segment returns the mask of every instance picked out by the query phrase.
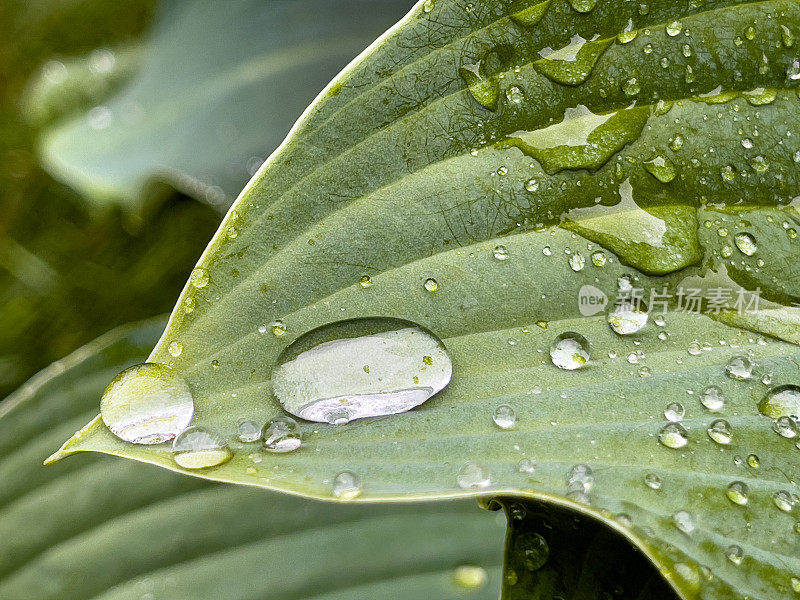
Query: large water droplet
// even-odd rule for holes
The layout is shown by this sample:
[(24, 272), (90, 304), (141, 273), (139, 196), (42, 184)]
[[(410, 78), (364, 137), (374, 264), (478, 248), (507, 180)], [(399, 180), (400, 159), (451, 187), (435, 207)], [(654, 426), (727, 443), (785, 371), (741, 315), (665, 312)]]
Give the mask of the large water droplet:
[(244, 443), (250, 443), (258, 441), (261, 439), (261, 428), (259, 424), (251, 420), (241, 420), (238, 424), (237, 436), (240, 441)]
[(575, 11), (582, 13), (587, 13), (591, 11), (597, 5), (597, 0), (569, 0), (570, 4)]
[(118, 437), (125, 441), (140, 444), (158, 444), (172, 439), (188, 427), (194, 413), (194, 403), (188, 384), (171, 369), (162, 364), (152, 363), (144, 363), (124, 370), (114, 378), (107, 388), (101, 400), (101, 417), (106, 426)]
[(662, 156), (658, 156), (653, 159), (644, 163), (645, 168), (658, 180), (663, 183), (669, 183), (674, 179), (677, 173), (674, 165), (670, 159)]
[(198, 427), (190, 427), (177, 436), (173, 443), (174, 460), (180, 466), (187, 469), (201, 469), (220, 465), (230, 460), (233, 455), (224, 439), (214, 433)]
[(281, 354), (272, 376), (273, 391), (282, 406), (291, 414), (306, 420), (339, 424), (360, 418), (398, 414), (416, 407), (447, 386), (452, 375), (452, 364), (443, 344), (434, 334), (413, 323), (396, 319), (373, 318), (342, 321), (319, 328), (300, 337)]
[(607, 39), (589, 42), (581, 36), (577, 34), (571, 38), (570, 44), (557, 50), (553, 50), (549, 47), (538, 52), (543, 58), (535, 62), (534, 66), (538, 71), (557, 83), (568, 85), (578, 85), (584, 82), (588, 78), (599, 58), (611, 43), (612, 39)]
[(677, 449), (684, 447), (688, 444), (688, 432), (680, 423), (669, 423), (660, 430), (658, 438), (660, 443), (668, 448)]
[(493, 413), (492, 418), (495, 424), (502, 429), (511, 429), (516, 423), (516, 415), (514, 409), (510, 406), (505, 404), (497, 407)]
[(521, 560), (521, 565), (527, 570), (533, 572), (542, 568), (548, 561), (550, 552), (548, 543), (543, 536), (535, 532), (529, 532), (519, 536), (514, 543), (514, 555)]
[(781, 417), (791, 417), (796, 418), (800, 417), (800, 387), (790, 384), (788, 385), (783, 385), (772, 388), (758, 404), (759, 411), (764, 415), (776, 420)]
[(734, 238), (736, 246), (741, 252), (747, 256), (753, 256), (757, 250), (756, 240), (749, 233), (737, 233)]
[(565, 332), (555, 338), (551, 346), (550, 351), (551, 360), (555, 366), (565, 370), (574, 370), (583, 367), (588, 361), (590, 357), (590, 346), (588, 340), (580, 334), (573, 332)]
[(664, 415), (667, 420), (671, 422), (679, 422), (684, 419), (685, 412), (685, 408), (681, 403), (677, 402), (673, 402), (668, 405), (664, 411)]
[(793, 510), (794, 502), (791, 495), (788, 491), (783, 490), (776, 492), (773, 496), (773, 501), (776, 507), (780, 509), (781, 511), (789, 513)]
[(682, 510), (674, 513), (672, 518), (674, 524), (679, 530), (688, 535), (695, 529), (695, 524), (693, 518), (687, 511)]
[(782, 416), (775, 420), (773, 424), (773, 430), (781, 436), (788, 439), (792, 439), (796, 437), (798, 433), (798, 428), (796, 423), (793, 418), (786, 416)]

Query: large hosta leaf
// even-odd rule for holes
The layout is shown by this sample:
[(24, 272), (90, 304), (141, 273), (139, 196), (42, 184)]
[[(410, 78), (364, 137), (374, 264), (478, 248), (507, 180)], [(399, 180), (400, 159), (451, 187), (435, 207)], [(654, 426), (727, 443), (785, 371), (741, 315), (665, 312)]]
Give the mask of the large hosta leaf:
[[(48, 470), (40, 465), (51, 444), (88, 417), (108, 379), (121, 368), (142, 359), (163, 327), (162, 319), (113, 331), (43, 371), (0, 406), (0, 581), (0, 597), (6, 600), (84, 600), (92, 598), (179, 600), (273, 598), (369, 599), (374, 598), (488, 599), (497, 598), (504, 526), (469, 501), (446, 505), (370, 506), (339, 506), (238, 487), (225, 487), (134, 463), (122, 465), (110, 459), (86, 456)], [(473, 589), (459, 584), (458, 567), (474, 567), (487, 578)]]
[[(107, 102), (45, 131), (41, 144), (41, 159), (53, 176), (76, 188), (86, 197), (100, 202), (119, 201), (132, 210), (145, 200), (148, 182), (165, 182), (187, 194), (226, 208), (267, 154), (275, 148), (305, 107), (338, 70), (412, 5), (411, 0), (336, 0), (290, 0), (223, 2), (180, 0), (168, 3), (150, 40), (137, 53), (141, 71), (124, 89)], [(65, 76), (57, 84), (59, 90), (32, 96), (30, 111), (37, 115), (67, 101), (74, 93), (73, 81)], [(130, 51), (122, 51), (112, 64), (118, 69), (129, 61)]]
[[(791, 200), (800, 193), (798, 106), (800, 5), (793, 1), (746, 2), (726, 0), (479, 2), (441, 0), (423, 2), (330, 85), (243, 193), (202, 258), (149, 360), (169, 364), (193, 389), (196, 424), (230, 437), (243, 417), (265, 422), (284, 413), (271, 394), (270, 374), (282, 351), (297, 337), (331, 322), (360, 317), (394, 317), (418, 323), (442, 337), (453, 362), (453, 380), (445, 390), (412, 412), (342, 425), (302, 424), (303, 446), (283, 456), (235, 447), (232, 461), (198, 474), (207, 478), (331, 498), (333, 477), (346, 469), (360, 476), (362, 499), (435, 498), (483, 493), (532, 496), (609, 520), (652, 559), (684, 597), (788, 597), (800, 584), (800, 536), (797, 532), (798, 454), (789, 419), (778, 434), (757, 406), (771, 386), (799, 383), (798, 310), (798, 213)], [(615, 301), (626, 286), (670, 294), (670, 311), (631, 336), (612, 332), (604, 313), (583, 316), (578, 296)], [(66, 444), (58, 456), (92, 449), (178, 469), (169, 446), (135, 446), (115, 438), (98, 418)], [(591, 342), (591, 360), (577, 371), (560, 370), (550, 361), (549, 346), (563, 332), (578, 332)], [(728, 377), (725, 364), (741, 356), (756, 363), (750, 378)], [(517, 423), (510, 430), (496, 427), (491, 415), (503, 403), (514, 408)], [(718, 386), (726, 402), (713, 413), (700, 399), (707, 387)], [(705, 299), (698, 312), (685, 302), (695, 291)], [(684, 421), (658, 436), (668, 417)], [(761, 305), (751, 302), (760, 287)]]

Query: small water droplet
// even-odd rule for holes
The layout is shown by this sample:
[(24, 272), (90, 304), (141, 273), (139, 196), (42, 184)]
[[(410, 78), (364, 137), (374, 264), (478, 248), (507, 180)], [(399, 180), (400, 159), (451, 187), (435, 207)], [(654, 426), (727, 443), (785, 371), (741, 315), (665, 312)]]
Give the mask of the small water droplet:
[(214, 433), (199, 427), (189, 427), (173, 440), (173, 458), (178, 465), (187, 469), (202, 469), (220, 465), (230, 460), (233, 454), (224, 439)]
[(588, 495), (594, 483), (594, 478), (592, 469), (587, 464), (577, 464), (570, 468), (566, 475), (566, 492), (567, 496), (577, 501), (586, 503), (588, 500)]
[(751, 468), (755, 469), (759, 468), (760, 464), (760, 460), (758, 456), (754, 454), (750, 454), (747, 458), (747, 463)]
[(524, 93), (520, 87), (516, 86), (510, 86), (506, 91), (506, 97), (508, 101), (514, 104), (520, 104), (524, 99)]
[(435, 279), (429, 278), (424, 283), (424, 289), (429, 292), (436, 292), (439, 288), (439, 284)]
[(534, 473), (536, 467), (535, 463), (532, 459), (528, 458), (524, 458), (519, 461), (518, 466), (519, 472), (530, 475)]
[(794, 505), (794, 501), (791, 495), (788, 491), (783, 490), (776, 492), (773, 496), (773, 501), (776, 507), (782, 511), (788, 513), (792, 511)]
[(732, 379), (742, 381), (749, 379), (752, 375), (753, 369), (752, 361), (748, 358), (743, 356), (739, 356), (731, 359), (727, 364), (725, 368), (726, 374)]
[(674, 37), (681, 33), (683, 29), (682, 23), (676, 20), (671, 22), (667, 24), (665, 29), (668, 36)]
[(186, 381), (165, 365), (154, 363), (144, 363), (124, 370), (114, 378), (105, 391), (100, 403), (102, 420), (112, 433), (124, 441), (140, 444), (159, 444), (172, 439), (188, 427), (194, 414), (194, 404), (192, 394)]
[(657, 490), (661, 489), (662, 485), (662, 481), (660, 477), (654, 473), (647, 473), (644, 477), (644, 481), (647, 486), (652, 489)]
[(663, 183), (669, 183), (674, 179), (677, 173), (674, 165), (670, 159), (662, 156), (658, 156), (653, 159), (644, 163), (646, 170), (658, 180)]
[(272, 333), (277, 337), (283, 336), (286, 332), (286, 326), (281, 320), (277, 320), (272, 322), (270, 326)]
[(539, 187), (539, 183), (538, 180), (534, 179), (529, 179), (525, 184), (525, 189), (529, 192), (534, 192), (538, 191)]
[(660, 443), (666, 447), (673, 449), (678, 449), (688, 445), (688, 432), (680, 423), (669, 423), (660, 430), (658, 438)]
[(550, 348), (550, 354), (553, 364), (558, 367), (565, 370), (573, 370), (581, 368), (589, 361), (590, 355), (590, 346), (588, 340), (583, 336), (574, 332), (565, 332), (555, 338)]
[(592, 264), (596, 267), (603, 267), (607, 262), (607, 258), (606, 254), (602, 251), (596, 251), (591, 254), (591, 258)]
[(295, 420), (289, 417), (284, 416), (273, 419), (264, 427), (262, 435), (266, 449), (278, 453), (282, 453), (294, 451), (301, 446), (302, 442), (301, 436), (297, 430), (297, 424)]
[(335, 497), (344, 500), (351, 500), (356, 498), (361, 494), (362, 486), (360, 478), (354, 473), (350, 471), (343, 471), (335, 476), (332, 485), (332, 492)]
[(737, 545), (732, 545), (727, 548), (726, 552), (726, 556), (729, 561), (735, 565), (739, 566), (742, 562), (744, 555), (742, 548)]
[(523, 568), (530, 572), (534, 572), (540, 569), (547, 563), (550, 554), (549, 545), (543, 536), (535, 532), (529, 532), (521, 535), (515, 540), (513, 549), (514, 555), (520, 561)]
[(747, 505), (749, 498), (749, 487), (744, 482), (736, 481), (729, 485), (726, 491), (726, 495), (731, 502), (738, 505)]
[(359, 283), (362, 288), (367, 288), (371, 286), (372, 284), (371, 278), (367, 275), (365, 275), (360, 278)]
[(273, 392), (286, 411), (305, 420), (341, 424), (359, 418), (390, 415), (407, 411), (421, 404), (446, 387), (452, 375), (452, 363), (442, 342), (432, 333), (411, 322), (396, 319), (369, 318), (337, 322), (306, 333), (286, 348), (279, 358), (272, 375)]
[(179, 357), (183, 350), (183, 345), (178, 341), (172, 341), (168, 347), (168, 351), (171, 356), (175, 357)]
[(493, 255), (496, 260), (503, 261), (507, 260), (509, 256), (508, 252), (506, 247), (502, 245), (497, 245), (493, 251)]
[(674, 513), (672, 519), (675, 526), (682, 532), (688, 535), (695, 529), (695, 524), (693, 518), (687, 511), (682, 510)]
[(781, 436), (788, 439), (792, 439), (796, 437), (798, 433), (798, 428), (794, 419), (787, 416), (781, 416), (773, 421), (773, 430)]
[(250, 443), (258, 441), (261, 439), (261, 428), (255, 421), (249, 420), (239, 420), (237, 431), (237, 436), (240, 441), (244, 443)]
[(733, 434), (730, 424), (725, 419), (718, 419), (713, 421), (707, 430), (708, 435), (715, 443), (723, 445), (727, 445), (731, 443)]
[(642, 302), (633, 303), (626, 300), (617, 304), (614, 309), (608, 314), (607, 321), (614, 332), (620, 335), (630, 335), (638, 332), (646, 326), (649, 316), (647, 308)]
[(633, 77), (628, 79), (623, 83), (622, 90), (627, 96), (634, 96), (640, 93), (641, 89), (640, 85), (637, 78)]
[(572, 270), (576, 272), (580, 271), (584, 268), (585, 264), (585, 260), (583, 256), (580, 252), (575, 252), (570, 256), (569, 261), (569, 265)]
[(685, 413), (685, 409), (682, 404), (677, 402), (673, 402), (668, 405), (664, 411), (664, 415), (667, 420), (671, 422), (679, 422), (683, 420)]
[(463, 489), (481, 489), (489, 487), (491, 483), (491, 479), (488, 469), (484, 466), (475, 462), (467, 461), (460, 469), (458, 473), (457, 480), (458, 485)]
[(425, 0), (423, 3), (423, 12), (425, 13), (429, 13), (434, 10), (435, 6), (435, 0)]
[(597, 5), (597, 0), (569, 0), (570, 4), (575, 11), (582, 13), (587, 13), (591, 11)]
[(207, 286), (209, 282), (209, 276), (205, 269), (197, 267), (191, 272), (190, 279), (191, 284), (196, 288), (203, 288)]
[(513, 428), (516, 423), (516, 415), (514, 410), (511, 406), (504, 404), (497, 407), (493, 413), (492, 418), (495, 424), (502, 429), (508, 429)]
[(700, 400), (704, 407), (711, 411), (720, 411), (724, 406), (725, 400), (724, 395), (721, 389), (715, 386), (712, 386), (705, 389), (701, 395)]

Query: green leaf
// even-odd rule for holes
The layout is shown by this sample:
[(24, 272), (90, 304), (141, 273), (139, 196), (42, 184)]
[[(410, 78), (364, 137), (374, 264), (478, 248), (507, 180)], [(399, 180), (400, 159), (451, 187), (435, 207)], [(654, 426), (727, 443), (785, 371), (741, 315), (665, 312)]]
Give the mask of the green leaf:
[[(141, 360), (163, 327), (162, 319), (114, 330), (43, 371), (0, 405), (0, 596), (5, 600), (83, 600), (87, 598), (175, 600), (246, 599), (260, 597), (345, 599), (373, 598), (490, 599), (497, 596), (504, 525), (468, 501), (445, 505), (339, 506), (233, 486), (219, 486), (144, 465), (88, 456), (47, 469), (40, 465), (50, 445), (88, 417), (108, 379), (121, 368)], [(456, 577), (457, 567), (471, 567), (486, 578), (476, 589), (464, 588)]]
[[(40, 146), (40, 157), (47, 171), (96, 203), (118, 202), (134, 212), (147, 199), (148, 185), (154, 181), (167, 183), (182, 192), (226, 209), (267, 154), (275, 148), (305, 107), (337, 71), (412, 5), (410, 0), (385, 0), (376, 4), (367, 0), (282, 0), (267, 2), (208, 3), (191, 0), (167, 3), (151, 36), (140, 51), (141, 71), (122, 90), (105, 103), (45, 130)], [(38, 84), (28, 110), (37, 116), (50, 111), (50, 107), (69, 103), (75, 94), (73, 82), (85, 80), (74, 74), (59, 82), (57, 92)], [(123, 51), (116, 60), (124, 69), (130, 58)], [(86, 95), (95, 84), (81, 86)], [(68, 65), (71, 71), (79, 70), (79, 66)]]
[[(796, 209), (790, 205), (800, 190), (796, 49), (800, 12), (797, 2), (696, 1), (515, 3), (439, 1), (423, 2), (333, 81), (240, 197), (202, 258), (149, 360), (168, 365), (192, 387), (196, 412), (193, 424), (229, 437), (243, 417), (262, 423), (285, 413), (271, 394), (271, 372), (289, 343), (310, 331), (344, 319), (386, 317), (415, 322), (441, 337), (453, 363), (453, 380), (445, 390), (409, 413), (336, 425), (302, 423), (303, 446), (288, 455), (263, 452), (256, 474), (250, 454), (233, 447), (233, 460), (198, 473), (201, 477), (333, 499), (331, 479), (345, 469), (359, 475), (364, 499), (438, 498), (480, 494), (521, 495), (565, 506), (612, 524), (625, 513), (621, 530), (685, 598), (788, 597), (800, 576), (797, 493), (800, 470), (795, 439), (779, 435), (757, 406), (772, 386), (798, 383), (798, 341)], [(603, 312), (583, 316), (578, 300), (594, 287), (612, 306), (622, 297), (623, 283), (646, 291), (651, 310), (671, 309), (634, 335), (616, 335)], [(52, 458), (82, 451), (105, 452), (180, 470), (170, 447), (129, 445), (109, 433), (99, 416)], [(576, 331), (592, 343), (589, 363), (574, 372), (558, 369), (548, 355), (557, 335)], [(574, 54), (584, 65), (553, 81), (541, 61), (565, 60), (589, 42), (606, 50)], [(670, 438), (665, 408), (682, 402), (687, 440)], [(745, 356), (756, 364), (752, 377), (740, 381), (726, 375), (727, 362)], [(748, 231), (757, 239), (752, 261), (738, 245), (723, 253), (724, 242)], [(518, 420), (509, 431), (494, 426), (492, 414), (503, 403), (512, 406)], [(720, 387), (726, 403), (714, 413), (699, 401), (708, 386)], [(762, 304), (737, 312), (735, 300), (751, 301), (758, 283)], [(710, 212), (734, 215), (724, 236)], [(592, 471), (576, 490), (572, 472), (583, 464)], [(694, 311), (683, 292), (696, 290), (704, 300)], [(736, 496), (736, 482), (747, 484), (747, 503)], [(714, 292), (723, 286), (733, 295), (725, 305)], [(662, 307), (649, 291), (672, 296)], [(733, 430), (730, 441), (720, 427), (724, 418)]]

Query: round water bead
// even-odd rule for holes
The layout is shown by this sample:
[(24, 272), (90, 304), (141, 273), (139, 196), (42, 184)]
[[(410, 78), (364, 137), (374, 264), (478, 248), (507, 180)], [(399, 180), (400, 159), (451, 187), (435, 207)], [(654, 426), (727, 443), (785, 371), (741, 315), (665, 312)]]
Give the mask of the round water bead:
[(713, 421), (707, 431), (708, 436), (715, 442), (722, 445), (727, 445), (731, 443), (733, 434), (730, 424), (725, 419), (718, 419)]
[(301, 436), (297, 430), (297, 422), (289, 417), (279, 417), (269, 422), (264, 428), (262, 436), (264, 440), (265, 447), (270, 451), (280, 453), (289, 452), (295, 450), (301, 446), (302, 442)]
[(791, 439), (796, 437), (798, 433), (798, 428), (796, 422), (791, 417), (783, 416), (776, 419), (773, 423), (773, 430), (781, 436), (785, 438)]
[(749, 487), (744, 482), (736, 481), (729, 485), (726, 491), (726, 495), (731, 502), (740, 505), (746, 505), (749, 499)]
[(792, 417), (796, 418), (800, 417), (800, 387), (793, 385), (783, 385), (770, 389), (766, 395), (758, 405), (759, 411), (764, 415), (776, 420), (781, 417)]
[(416, 407), (447, 386), (452, 376), (452, 363), (441, 340), (429, 331), (411, 322), (386, 318), (365, 318), (337, 322), (306, 333), (286, 348), (279, 358), (272, 374), (273, 391), (280, 404), (292, 415), (311, 421), (341, 424), (360, 418), (398, 414)]
[(237, 436), (240, 441), (246, 443), (250, 443), (258, 441), (261, 439), (261, 428), (255, 421), (249, 420), (241, 420), (238, 424)]
[(650, 488), (656, 490), (661, 489), (662, 485), (662, 481), (660, 477), (656, 474), (652, 473), (647, 473), (644, 477), (645, 484)]
[(668, 405), (664, 411), (664, 415), (667, 420), (671, 422), (679, 422), (684, 419), (685, 413), (685, 408), (681, 403), (677, 402), (673, 402)]
[(233, 455), (225, 440), (213, 432), (197, 427), (190, 427), (177, 436), (173, 443), (174, 460), (180, 466), (187, 469), (201, 469), (220, 465), (230, 460)]
[(660, 443), (666, 447), (673, 449), (678, 449), (688, 445), (688, 431), (679, 423), (669, 423), (660, 430), (658, 438)]
[(686, 511), (682, 510), (674, 513), (672, 518), (675, 526), (681, 531), (686, 534), (690, 534), (695, 528), (695, 524), (691, 514)]
[(725, 367), (726, 373), (730, 378), (741, 381), (749, 379), (752, 375), (753, 369), (752, 361), (748, 358), (743, 356), (732, 358)]
[(505, 404), (497, 407), (493, 413), (492, 418), (495, 424), (502, 429), (511, 429), (516, 423), (516, 415), (514, 409), (510, 406)]
[(587, 339), (580, 334), (573, 332), (565, 332), (555, 338), (551, 345), (550, 352), (551, 359), (554, 365), (565, 370), (574, 370), (583, 367), (588, 361), (590, 357), (590, 345)]
[(612, 330), (619, 335), (631, 335), (641, 330), (647, 323), (649, 316), (647, 308), (642, 302), (634, 303), (625, 301), (616, 305), (613, 311), (608, 314), (607, 320)]
[(472, 462), (466, 462), (461, 468), (458, 473), (457, 480), (459, 486), (463, 489), (481, 489), (487, 487), (492, 483), (488, 469), (484, 466), (480, 464)]
[(362, 486), (360, 479), (355, 473), (348, 471), (343, 471), (335, 476), (332, 486), (332, 492), (335, 497), (345, 500), (350, 500), (356, 498), (361, 494)]
[(143, 363), (126, 369), (117, 375), (107, 387), (101, 400), (100, 407), (102, 420), (112, 433), (124, 441), (140, 444), (159, 444), (170, 440), (187, 428), (194, 414), (194, 401), (188, 384), (170, 368), (158, 363)]
[(520, 535), (515, 541), (513, 550), (514, 556), (521, 558), (522, 564), (527, 571), (534, 572), (542, 568), (549, 561), (550, 551), (549, 544), (541, 534), (534, 532), (530, 532)]
[(719, 387), (712, 386), (705, 389), (701, 395), (700, 400), (704, 407), (711, 411), (719, 411), (724, 407), (725, 399), (722, 391)]

